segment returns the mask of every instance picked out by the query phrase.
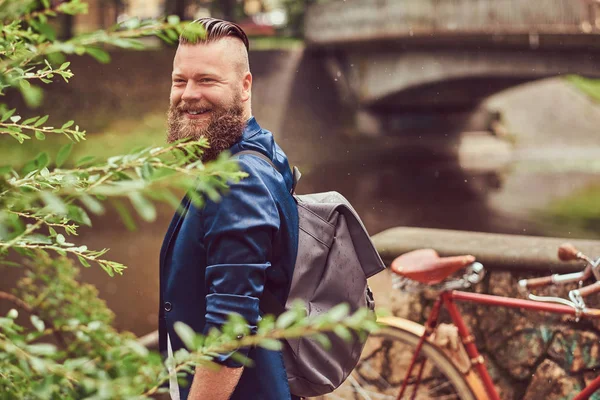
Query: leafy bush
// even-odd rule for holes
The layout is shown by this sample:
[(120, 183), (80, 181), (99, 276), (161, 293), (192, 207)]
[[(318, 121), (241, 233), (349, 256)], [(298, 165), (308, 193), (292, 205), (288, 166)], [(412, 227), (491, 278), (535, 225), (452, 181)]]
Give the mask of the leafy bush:
[[(161, 201), (179, 207), (178, 192), (185, 191), (199, 207), (206, 197), (217, 201), (228, 185), (245, 177), (227, 155), (203, 165), (198, 156), (207, 145), (206, 141), (176, 143), (163, 147), (137, 149), (128, 154), (99, 161), (87, 156), (75, 161), (69, 159), (73, 145), (85, 139), (85, 132), (73, 121), (67, 121), (56, 127), (48, 125), (49, 115), (23, 119), (18, 110), (0, 105), (0, 135), (9, 136), (21, 143), (33, 140), (43, 141), (47, 135), (62, 135), (67, 143), (55, 154), (42, 153), (21, 168), (0, 166), (0, 269), (17, 268), (23, 273), (12, 293), (0, 292), (0, 301), (12, 303), (13, 308), (0, 321), (0, 398), (91, 399), (146, 398), (162, 390), (159, 386), (169, 378), (161, 357), (142, 346), (134, 335), (116, 331), (112, 326), (113, 314), (99, 297), (95, 286), (78, 282), (79, 264), (85, 267), (101, 267), (111, 276), (122, 274), (127, 266), (105, 258), (107, 249), (93, 249), (68, 242), (81, 225), (92, 225), (89, 213), (102, 214), (107, 204), (116, 208), (127, 223), (131, 218), (123, 201), (129, 201), (144, 220), (153, 221), (156, 216), (154, 202)], [(109, 62), (106, 46), (142, 49), (141, 36), (157, 36), (170, 43), (176, 42), (180, 33), (191, 37), (203, 34), (198, 25), (180, 23), (176, 16), (160, 21), (129, 20), (109, 30), (79, 35), (65, 41), (57, 40), (53, 27), (54, 19), (58, 14), (75, 14), (87, 12), (87, 5), (80, 0), (62, 1), (0, 0), (1, 35), (0, 40), (0, 95), (12, 90), (20, 91), (28, 106), (40, 105), (43, 94), (40, 84), (48, 84), (59, 78), (68, 81), (73, 75), (64, 56), (89, 54), (101, 62)], [(266, 317), (260, 323), (257, 334), (237, 339), (237, 335), (246, 329), (245, 321), (234, 314), (221, 331), (202, 338), (180, 322), (175, 327), (187, 347), (166, 362), (181, 372), (191, 372), (196, 364), (209, 364), (212, 356), (250, 345), (280, 348), (278, 339), (313, 334), (326, 344), (327, 338), (319, 332), (331, 330), (348, 337), (348, 328), (360, 331), (377, 327), (364, 309), (347, 318), (348, 309), (344, 304), (316, 319), (305, 319), (303, 307), (299, 305), (278, 318)]]

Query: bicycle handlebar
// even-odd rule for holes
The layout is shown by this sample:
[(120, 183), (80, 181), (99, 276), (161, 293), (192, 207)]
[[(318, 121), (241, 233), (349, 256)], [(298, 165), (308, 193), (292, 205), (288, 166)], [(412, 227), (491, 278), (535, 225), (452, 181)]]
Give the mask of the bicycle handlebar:
[(594, 263), (586, 256), (571, 244), (565, 243), (559, 247), (558, 254), (558, 258), (563, 261), (569, 261), (580, 260), (585, 261), (587, 265), (583, 271), (581, 272), (565, 274), (555, 274), (543, 277), (519, 280), (519, 287), (524, 290), (538, 288), (554, 284), (563, 284), (577, 282), (581, 282), (591, 277), (593, 273), (592, 267)]
[(541, 287), (549, 285), (554, 283), (553, 279), (554, 275), (550, 275), (552, 276), (547, 276), (543, 277), (526, 279), (519, 281), (519, 285), (525, 289), (532, 289)]
[(586, 297), (592, 294), (600, 292), (600, 282), (595, 282), (595, 283), (585, 286), (579, 289), (578, 290), (578, 291), (581, 296), (582, 297)]
[(564, 243), (559, 247), (558, 252), (558, 258), (562, 261), (571, 261), (580, 259), (584, 255), (571, 244), (569, 243)]

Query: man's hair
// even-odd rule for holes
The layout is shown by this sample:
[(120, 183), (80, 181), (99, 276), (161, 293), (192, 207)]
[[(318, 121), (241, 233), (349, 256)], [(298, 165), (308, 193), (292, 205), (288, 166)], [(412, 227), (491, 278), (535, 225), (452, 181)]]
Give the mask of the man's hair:
[[(213, 42), (226, 37), (232, 37), (237, 38), (242, 41), (245, 46), (247, 51), (249, 50), (249, 41), (247, 35), (240, 26), (232, 22), (219, 19), (206, 17), (207, 18), (199, 18), (191, 23), (199, 24), (204, 28), (206, 32), (205, 36), (198, 38), (194, 43)], [(181, 35), (179, 39), (179, 44), (189, 44), (191, 42)]]

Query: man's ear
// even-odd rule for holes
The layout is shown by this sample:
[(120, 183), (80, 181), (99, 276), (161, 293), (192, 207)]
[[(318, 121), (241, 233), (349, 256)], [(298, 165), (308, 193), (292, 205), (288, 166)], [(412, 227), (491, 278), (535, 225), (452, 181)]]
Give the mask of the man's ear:
[(244, 76), (242, 80), (242, 93), (241, 100), (245, 102), (250, 100), (251, 99), (252, 79), (253, 81), (252, 75), (249, 71), (244, 74)]

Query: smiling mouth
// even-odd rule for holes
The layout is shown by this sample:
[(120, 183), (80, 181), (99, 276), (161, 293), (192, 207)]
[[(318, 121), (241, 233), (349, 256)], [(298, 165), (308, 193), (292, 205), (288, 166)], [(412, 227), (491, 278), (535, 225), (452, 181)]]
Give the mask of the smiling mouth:
[(211, 110), (188, 110), (184, 113), (191, 115), (201, 115), (209, 112)]

